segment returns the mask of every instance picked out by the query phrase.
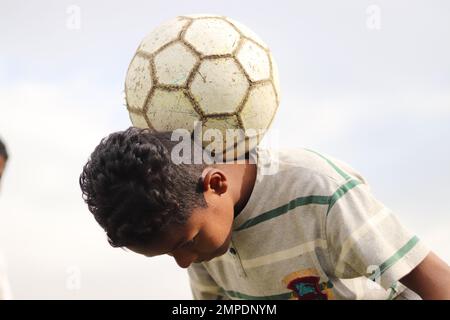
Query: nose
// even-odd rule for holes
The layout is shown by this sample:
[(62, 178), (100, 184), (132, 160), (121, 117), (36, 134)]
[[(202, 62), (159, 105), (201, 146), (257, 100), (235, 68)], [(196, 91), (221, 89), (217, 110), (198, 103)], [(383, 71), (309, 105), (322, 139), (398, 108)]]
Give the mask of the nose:
[(194, 262), (197, 258), (198, 257), (194, 254), (184, 253), (177, 253), (179, 254), (174, 254), (173, 256), (177, 263), (181, 268), (188, 268), (192, 262)]

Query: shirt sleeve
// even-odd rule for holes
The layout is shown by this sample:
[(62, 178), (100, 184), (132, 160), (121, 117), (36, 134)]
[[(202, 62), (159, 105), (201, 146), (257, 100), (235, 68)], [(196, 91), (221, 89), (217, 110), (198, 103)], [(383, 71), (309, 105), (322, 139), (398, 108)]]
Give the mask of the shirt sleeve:
[(330, 265), (335, 276), (339, 278), (353, 278), (361, 276), (365, 276), (381, 285), (386, 290), (411, 271), (426, 257), (429, 251), (419, 238), (406, 229), (398, 220), (392, 211), (373, 196), (365, 180), (361, 180), (354, 176), (341, 183), (335, 182), (326, 215), (326, 222), (325, 227), (329, 253)]
[(215, 281), (208, 272), (204, 266), (200, 263), (192, 263), (188, 269), (188, 273), (190, 281), (190, 285), (192, 293), (194, 300), (228, 300), (228, 298), (221, 287), (217, 285)]

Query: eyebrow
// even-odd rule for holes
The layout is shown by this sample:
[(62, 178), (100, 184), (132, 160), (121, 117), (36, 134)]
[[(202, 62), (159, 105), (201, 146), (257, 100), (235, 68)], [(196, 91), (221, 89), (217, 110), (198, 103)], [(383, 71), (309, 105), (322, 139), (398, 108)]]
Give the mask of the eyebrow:
[(168, 254), (174, 251), (180, 247), (186, 242), (189, 241), (188, 239), (184, 238), (182, 240), (177, 243), (173, 249), (169, 251), (162, 254), (162, 255), (167, 254)]
[(183, 245), (187, 242), (191, 240), (196, 238), (200, 232), (197, 232), (192, 239), (186, 238), (184, 238), (179, 242), (177, 244), (171, 251), (164, 253), (166, 254), (170, 253), (174, 251)]

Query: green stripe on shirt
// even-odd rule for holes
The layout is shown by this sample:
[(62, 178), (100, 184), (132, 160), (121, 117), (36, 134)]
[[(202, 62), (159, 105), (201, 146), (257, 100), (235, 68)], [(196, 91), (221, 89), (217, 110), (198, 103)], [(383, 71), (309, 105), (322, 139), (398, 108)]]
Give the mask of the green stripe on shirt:
[(349, 191), (358, 185), (362, 183), (362, 182), (355, 180), (351, 180), (346, 183), (337, 189), (334, 193), (330, 198), (329, 205), (327, 212), (327, 216), (334, 204), (343, 196)]
[(419, 242), (419, 237), (415, 236), (412, 238), (402, 247), (393, 255), (379, 266), (379, 270), (369, 277), (369, 279), (374, 280), (378, 277), (380, 276), (397, 262), (402, 258)]
[(308, 149), (303, 149), (305, 150), (313, 153), (324, 159), (329, 164), (335, 169), (335, 171), (339, 173), (342, 177), (346, 179), (346, 180), (351, 179), (351, 176), (350, 176), (341, 169), (330, 160), (319, 153), (315, 151)]
[(297, 198), (284, 205), (268, 211), (248, 220), (235, 230), (240, 231), (246, 229), (263, 222), (277, 217), (282, 215), (300, 206), (308, 205), (313, 204), (324, 205), (328, 205), (327, 215), (335, 203), (345, 194), (356, 186), (362, 183), (362, 182), (355, 180), (350, 180), (345, 184), (340, 187), (334, 192), (332, 196), (319, 196), (315, 195)]
[(293, 291), (280, 294), (268, 296), (253, 296), (242, 293), (235, 291), (224, 291), (230, 296), (236, 298), (247, 300), (286, 300), (292, 297), (292, 292)]
[(305, 205), (314, 204), (324, 205), (329, 204), (330, 198), (329, 196), (316, 196), (312, 196), (300, 197), (293, 200), (286, 204), (266, 212), (253, 218), (248, 220), (244, 223), (238, 228), (235, 230), (238, 231), (243, 230), (265, 221), (269, 220), (284, 214), (293, 209), (297, 207)]
[(355, 180), (336, 165), (330, 160), (315, 151), (308, 149), (303, 149), (319, 156), (325, 160), (343, 177), (347, 180), (352, 179), (342, 186), (331, 196), (319, 196), (315, 195), (297, 198), (291, 201), (287, 204), (281, 206), (261, 214), (253, 218), (248, 220), (235, 230), (237, 231), (244, 230), (260, 223), (277, 217), (286, 213), (291, 210), (300, 206), (312, 204), (327, 205), (328, 203), (327, 215), (335, 203), (347, 192), (362, 182)]

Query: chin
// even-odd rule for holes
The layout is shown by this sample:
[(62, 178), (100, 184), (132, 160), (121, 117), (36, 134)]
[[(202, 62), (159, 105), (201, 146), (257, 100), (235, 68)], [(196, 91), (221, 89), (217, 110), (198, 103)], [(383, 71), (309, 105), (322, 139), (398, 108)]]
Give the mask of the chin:
[(218, 249), (220, 249), (218, 253), (217, 252), (217, 256), (220, 256), (226, 254), (229, 249), (229, 241), (227, 244), (220, 248)]
[(230, 246), (231, 240), (231, 231), (229, 234), (222, 245), (216, 249), (213, 253), (205, 258), (196, 260), (196, 262), (206, 262), (223, 255), (227, 252)]
[(228, 251), (230, 242), (228, 240), (225, 244), (220, 247), (209, 256), (205, 258), (199, 259), (194, 262), (198, 263), (203, 262), (207, 262), (215, 258), (219, 257), (223, 255)]
[(223, 255), (229, 250), (230, 242), (231, 242), (228, 238), (225, 243), (215, 251), (213, 255), (214, 257), (218, 257)]

